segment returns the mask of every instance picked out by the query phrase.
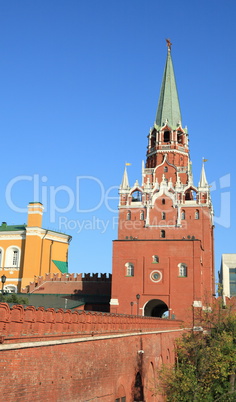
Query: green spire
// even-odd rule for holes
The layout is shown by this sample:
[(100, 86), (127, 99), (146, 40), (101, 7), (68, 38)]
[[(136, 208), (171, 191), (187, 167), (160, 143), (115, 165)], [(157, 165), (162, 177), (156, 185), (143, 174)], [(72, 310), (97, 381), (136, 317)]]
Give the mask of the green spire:
[(163, 78), (158, 106), (156, 117), (156, 121), (155, 122), (156, 126), (161, 127), (166, 123), (172, 128), (176, 128), (181, 122), (181, 115), (178, 96), (174, 72), (171, 55), (171, 44), (169, 40), (167, 40), (168, 51), (165, 69)]

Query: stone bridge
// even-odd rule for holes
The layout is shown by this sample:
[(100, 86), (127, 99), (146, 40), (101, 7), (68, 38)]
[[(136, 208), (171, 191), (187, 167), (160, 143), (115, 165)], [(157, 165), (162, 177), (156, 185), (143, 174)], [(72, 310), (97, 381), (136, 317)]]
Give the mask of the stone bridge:
[(157, 381), (157, 369), (163, 363), (174, 363), (174, 342), (183, 332), (181, 321), (148, 317), (102, 313), (96, 312), (46, 309), (29, 306), (25, 308), (20, 305), (14, 305), (11, 309), (7, 303), (0, 303), (0, 323), (1, 375), (0, 392), (2, 400), (11, 402), (22, 401), (40, 401), (83, 402), (87, 401), (118, 402), (144, 401), (149, 402), (162, 401), (162, 397), (153, 394)]

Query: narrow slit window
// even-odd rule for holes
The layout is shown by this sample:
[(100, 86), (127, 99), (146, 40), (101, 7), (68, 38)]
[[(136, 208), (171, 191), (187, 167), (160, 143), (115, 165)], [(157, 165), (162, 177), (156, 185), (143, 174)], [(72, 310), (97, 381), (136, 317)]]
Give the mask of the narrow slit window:
[(161, 238), (165, 238), (166, 237), (165, 230), (161, 230), (160, 235)]
[(164, 134), (164, 142), (169, 142), (170, 140), (170, 132), (169, 131), (165, 131)]
[(182, 144), (182, 133), (178, 133), (177, 136), (177, 142), (180, 144)]
[(153, 259), (153, 263), (159, 263), (159, 257), (157, 255), (153, 255), (152, 258)]
[(19, 255), (18, 250), (13, 250), (12, 265), (14, 267), (16, 266), (17, 268), (18, 264), (18, 257)]

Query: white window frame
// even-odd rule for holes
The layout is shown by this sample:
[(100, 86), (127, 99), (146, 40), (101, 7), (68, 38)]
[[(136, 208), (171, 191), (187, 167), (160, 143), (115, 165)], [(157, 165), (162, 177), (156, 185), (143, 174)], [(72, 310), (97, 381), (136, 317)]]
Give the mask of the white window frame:
[(4, 285), (4, 292), (12, 294), (15, 293), (17, 293), (17, 286), (12, 284), (7, 284), (9, 285)]
[(0, 268), (4, 267), (3, 266), (3, 260), (4, 254), (4, 250), (1, 246), (0, 248)]
[[(20, 267), (20, 264), (21, 250), (18, 246), (12, 245), (14, 246), (9, 246), (6, 251), (5, 269), (17, 269), (17, 271)], [(15, 254), (17, 251), (17, 257), (15, 260)]]
[(154, 255), (152, 256), (153, 262), (154, 263), (159, 263), (159, 259), (158, 255)]
[(179, 269), (178, 276), (181, 277), (187, 277), (187, 264), (183, 263), (179, 263), (178, 266), (178, 271)]
[(134, 264), (129, 262), (128, 261), (125, 265), (126, 269), (126, 276), (131, 277), (135, 276), (134, 275)]

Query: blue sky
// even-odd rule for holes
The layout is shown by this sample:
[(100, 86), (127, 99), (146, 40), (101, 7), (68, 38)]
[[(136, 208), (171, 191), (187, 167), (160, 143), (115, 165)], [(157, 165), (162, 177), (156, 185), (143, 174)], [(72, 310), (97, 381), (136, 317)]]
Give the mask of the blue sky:
[(141, 177), (141, 162), (145, 157), (148, 132), (154, 121), (166, 56), (165, 38), (170, 38), (173, 44), (172, 53), (182, 113), (183, 126), (188, 126), (195, 185), (199, 182), (202, 156), (207, 158), (206, 171), (208, 180), (212, 185), (212, 192), (216, 221), (215, 237), (216, 271), (220, 268), (220, 257), (222, 253), (236, 252), (235, 239), (236, 220), (234, 204), (236, 199), (235, 180), (235, 146), (236, 84), (235, 80), (236, 62), (236, 1), (205, 1), (111, 0), (19, 0), (0, 1), (0, 124), (1, 144), (0, 219), (10, 224), (24, 223), (27, 218), (23, 209), (36, 197), (46, 205), (43, 227), (68, 233), (73, 236), (69, 256), (70, 272), (111, 272), (112, 250), (112, 241), (117, 235), (117, 199), (109, 199), (118, 195), (116, 187), (120, 184), (125, 162), (130, 162), (129, 173), (130, 184)]

